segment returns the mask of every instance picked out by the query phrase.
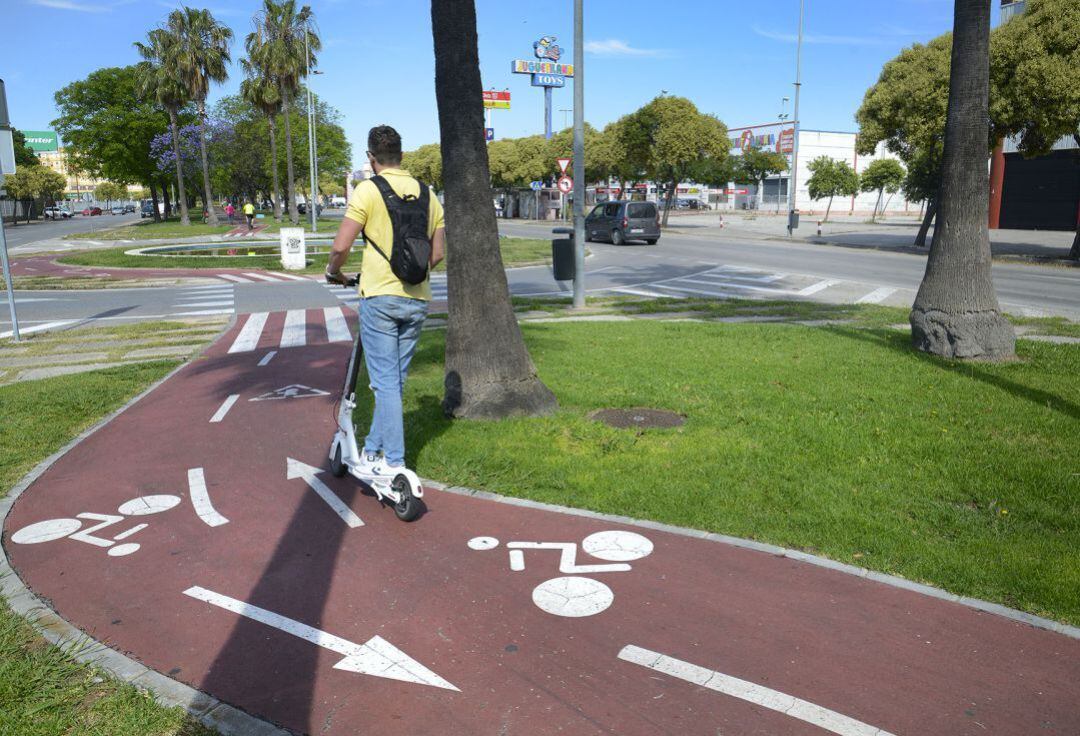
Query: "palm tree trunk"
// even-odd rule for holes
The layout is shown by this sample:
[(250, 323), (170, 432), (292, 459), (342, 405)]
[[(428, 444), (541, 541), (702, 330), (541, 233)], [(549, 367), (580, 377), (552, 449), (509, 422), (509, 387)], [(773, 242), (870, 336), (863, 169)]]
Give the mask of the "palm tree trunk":
[(205, 110), (205, 100), (198, 100), (197, 105), (199, 120), (199, 136), (203, 186), (203, 195), (208, 217), (208, 224), (216, 226), (218, 222), (211, 191), (208, 168), (208, 160), (206, 147), (205, 124), (206, 117)]
[(275, 221), (280, 222), (282, 214), (281, 207), (281, 191), (280, 187), (278, 161), (276, 138), (276, 128), (274, 116), (270, 115), (268, 119), (271, 152), (273, 192), (271, 198), (273, 202)]
[(447, 241), (455, 245), (447, 263), (448, 323), (446, 338), (444, 412), (451, 417), (496, 419), (514, 415), (545, 415), (557, 409), (557, 399), (538, 377), (514, 315), (499, 246), (498, 229), (491, 197), (488, 154), (483, 132), (483, 117), (474, 0), (432, 0), (431, 11), (436, 64), (436, 93), (439, 118), (446, 205)]
[(180, 221), (182, 225), (187, 226), (191, 224), (188, 211), (186, 195), (182, 168), (182, 163), (176, 110), (170, 107), (169, 114), (173, 145), (176, 162), (177, 184), (177, 193), (180, 209)]
[(1014, 356), (1015, 334), (1010, 323), (1002, 316), (993, 286), (988, 228), (989, 187), (988, 158), (989, 43), (991, 0), (955, 0), (951, 72), (938, 219), (924, 277), (910, 315), (914, 347), (943, 357), (998, 360)]
[(295, 180), (290, 114), (290, 95), (288, 90), (283, 90), (283, 110), (286, 139), (286, 150), (287, 178), (286, 187), (290, 222), (295, 225), (299, 223), (299, 215), (295, 192)]

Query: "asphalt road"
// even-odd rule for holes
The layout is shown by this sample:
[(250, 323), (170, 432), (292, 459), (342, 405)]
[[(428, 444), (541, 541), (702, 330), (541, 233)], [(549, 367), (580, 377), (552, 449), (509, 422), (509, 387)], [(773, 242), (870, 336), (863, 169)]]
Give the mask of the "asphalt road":
[[(43, 241), (57, 240), (69, 234), (90, 232), (137, 223), (140, 219), (138, 215), (115, 216), (107, 214), (93, 217), (78, 215), (66, 220), (44, 220), (29, 224), (24, 223), (18, 225), (4, 224), (4, 229), (10, 254), (17, 255), (38, 250), (33, 244)], [(72, 241), (72, 246), (77, 246), (81, 241)]]
[[(588, 293), (678, 297), (697, 296), (814, 300), (830, 303), (864, 302), (901, 307), (910, 307), (925, 269), (925, 256), (761, 238), (730, 237), (714, 234), (667, 233), (656, 246), (590, 243), (586, 283)], [(95, 321), (111, 322), (206, 314), (244, 313), (322, 307), (342, 301), (355, 306), (348, 293), (337, 289), (331, 295), (319, 284), (269, 276), (217, 276), (207, 272), (207, 280), (193, 286), (83, 291), (19, 291), (17, 300), (24, 327), (48, 329)], [(1001, 305), (1009, 312), (1037, 316), (1060, 315), (1080, 320), (1080, 270), (1036, 265), (995, 263), (995, 284)], [(520, 296), (570, 294), (571, 283), (554, 281), (550, 266), (511, 269), (508, 274), (511, 291)], [(544, 238), (551, 237), (551, 223), (500, 222), (503, 234)], [(439, 274), (432, 280), (437, 300), (446, 294), (445, 275)], [(11, 326), (5, 309), (0, 312), (0, 336)], [(73, 227), (73, 223), (56, 223), (57, 227)]]

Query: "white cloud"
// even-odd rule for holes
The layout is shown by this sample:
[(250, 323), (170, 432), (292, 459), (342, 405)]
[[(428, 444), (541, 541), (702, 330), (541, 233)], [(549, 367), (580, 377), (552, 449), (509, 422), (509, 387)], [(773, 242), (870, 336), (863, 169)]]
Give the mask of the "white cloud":
[(112, 7), (108, 6), (87, 4), (70, 0), (30, 0), (30, 3), (41, 6), (56, 9), (90, 13), (98, 13), (111, 12)]
[(587, 52), (598, 55), (611, 56), (657, 57), (666, 55), (665, 51), (658, 49), (645, 49), (632, 47), (626, 42), (615, 38), (601, 41), (587, 41), (584, 47)]
[[(885, 42), (880, 38), (869, 36), (828, 35), (803, 33), (803, 42), (809, 44), (861, 46), (873, 46), (880, 45)], [(798, 39), (797, 34), (793, 33), (772, 31), (754, 25), (752, 27), (755, 34), (770, 39), (787, 43), (796, 43)]]

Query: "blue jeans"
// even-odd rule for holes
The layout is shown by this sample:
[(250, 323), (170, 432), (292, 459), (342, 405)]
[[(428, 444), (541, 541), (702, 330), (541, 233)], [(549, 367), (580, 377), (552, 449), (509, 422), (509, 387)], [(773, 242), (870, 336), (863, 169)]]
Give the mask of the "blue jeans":
[(362, 299), (360, 311), (360, 332), (370, 384), (375, 396), (375, 407), (369, 433), (363, 446), (366, 453), (383, 452), (387, 465), (403, 465), (405, 457), (402, 396), (410, 362), (414, 354), (428, 309), (427, 301), (395, 296), (377, 296)]

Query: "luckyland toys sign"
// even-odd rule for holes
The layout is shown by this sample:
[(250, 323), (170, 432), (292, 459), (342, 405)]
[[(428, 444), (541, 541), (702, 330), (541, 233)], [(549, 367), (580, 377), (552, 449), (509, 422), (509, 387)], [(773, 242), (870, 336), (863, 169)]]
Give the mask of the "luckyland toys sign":
[(529, 74), (533, 75), (532, 82), (533, 86), (554, 87), (561, 87), (565, 85), (565, 77), (573, 77), (574, 71), (572, 65), (558, 63), (562, 55), (562, 48), (554, 43), (558, 39), (554, 36), (545, 36), (533, 43), (534, 60), (512, 60), (512, 73)]

